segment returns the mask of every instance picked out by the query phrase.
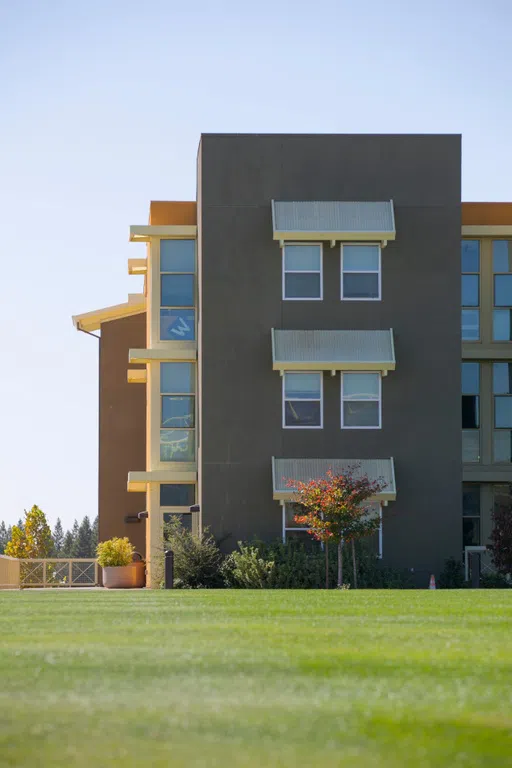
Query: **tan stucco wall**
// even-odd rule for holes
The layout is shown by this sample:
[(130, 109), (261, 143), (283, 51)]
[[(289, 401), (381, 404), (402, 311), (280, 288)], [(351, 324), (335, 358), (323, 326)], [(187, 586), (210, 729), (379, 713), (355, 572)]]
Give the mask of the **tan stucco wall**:
[(197, 225), (197, 207), (195, 201), (150, 201), (149, 225), (155, 226), (168, 225)]
[(486, 202), (482, 203), (472, 202), (463, 202), (461, 208), (461, 220), (462, 226), (497, 226), (512, 225), (512, 203), (494, 203)]

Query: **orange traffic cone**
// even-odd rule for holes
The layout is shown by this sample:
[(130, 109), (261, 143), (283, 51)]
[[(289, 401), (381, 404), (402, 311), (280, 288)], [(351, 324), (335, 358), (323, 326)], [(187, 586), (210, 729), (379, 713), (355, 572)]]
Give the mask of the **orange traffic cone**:
[(435, 576), (432, 574), (430, 578), (429, 589), (432, 590), (436, 590), (436, 587)]

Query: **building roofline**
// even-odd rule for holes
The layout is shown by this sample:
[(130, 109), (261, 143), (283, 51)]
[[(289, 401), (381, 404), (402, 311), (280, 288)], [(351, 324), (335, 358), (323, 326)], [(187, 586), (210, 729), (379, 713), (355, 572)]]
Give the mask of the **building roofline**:
[(131, 294), (127, 302), (120, 304), (93, 310), (88, 312), (72, 316), (72, 320), (74, 327), (78, 330), (83, 330), (89, 332), (100, 329), (102, 323), (124, 318), (140, 314), (146, 311), (146, 302), (144, 294)]
[(505, 226), (512, 227), (512, 202), (462, 202), (461, 207), (461, 222), (463, 227), (474, 226)]

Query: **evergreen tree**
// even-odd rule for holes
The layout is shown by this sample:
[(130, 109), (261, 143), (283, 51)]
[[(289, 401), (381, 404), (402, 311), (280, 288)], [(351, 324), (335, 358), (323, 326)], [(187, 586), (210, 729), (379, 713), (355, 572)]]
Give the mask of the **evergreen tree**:
[(77, 552), (78, 543), (79, 525), (76, 519), (71, 530), (72, 542), (71, 554), (69, 556), (74, 558), (78, 557)]
[(89, 517), (86, 515), (80, 524), (74, 544), (74, 557), (83, 557), (85, 558), (94, 557), (93, 531), (90, 522)]
[(7, 528), (3, 520), (0, 524), (0, 554), (3, 554), (6, 544), (10, 539), (10, 535), (8, 538), (8, 533)]
[(62, 557), (62, 552), (64, 540), (64, 533), (62, 525), (60, 518), (57, 518), (53, 533), (54, 549), (53, 553), (55, 557)]
[(98, 518), (97, 515), (92, 524), (87, 515), (80, 524), (75, 520), (71, 530), (65, 532), (59, 517), (54, 527), (53, 535), (48, 525), (44, 513), (35, 505), (29, 512), (25, 512), (25, 520), (19, 519), (17, 526), (6, 526), (5, 522), (0, 521), (0, 554), (4, 554), (8, 543), (11, 542), (10, 553), (17, 551), (16, 557), (25, 557), (92, 558), (96, 556), (96, 549), (98, 542)]
[(73, 537), (72, 532), (68, 530), (64, 536), (61, 550), (60, 557), (64, 558), (68, 558), (73, 556)]

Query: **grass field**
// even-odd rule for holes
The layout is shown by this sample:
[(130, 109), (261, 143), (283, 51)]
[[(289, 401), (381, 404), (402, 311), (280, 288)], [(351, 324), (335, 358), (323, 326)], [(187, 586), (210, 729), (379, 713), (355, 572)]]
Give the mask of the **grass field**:
[(282, 591), (62, 592), (0, 592), (0, 766), (38, 767), (239, 766), (270, 768), (277, 766), (410, 766), (428, 768), (512, 765), (512, 593), (507, 591)]

